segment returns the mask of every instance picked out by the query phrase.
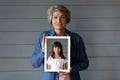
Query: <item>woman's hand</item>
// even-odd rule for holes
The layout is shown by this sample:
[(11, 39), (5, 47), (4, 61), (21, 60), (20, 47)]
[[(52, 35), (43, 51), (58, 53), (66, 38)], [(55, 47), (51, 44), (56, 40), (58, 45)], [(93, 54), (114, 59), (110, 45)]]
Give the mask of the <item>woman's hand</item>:
[(45, 40), (46, 34), (44, 32), (42, 42), (42, 51), (44, 54), (45, 48)]

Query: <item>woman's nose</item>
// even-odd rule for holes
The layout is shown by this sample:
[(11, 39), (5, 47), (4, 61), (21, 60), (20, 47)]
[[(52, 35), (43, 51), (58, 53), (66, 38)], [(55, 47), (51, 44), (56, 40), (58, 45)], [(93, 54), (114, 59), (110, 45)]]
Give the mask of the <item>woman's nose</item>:
[(61, 19), (59, 17), (57, 20), (58, 23), (61, 23)]

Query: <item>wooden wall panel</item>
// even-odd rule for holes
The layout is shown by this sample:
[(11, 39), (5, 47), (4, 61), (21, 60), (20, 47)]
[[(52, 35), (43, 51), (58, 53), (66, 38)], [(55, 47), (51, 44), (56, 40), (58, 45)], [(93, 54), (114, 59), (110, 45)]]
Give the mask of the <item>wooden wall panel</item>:
[[(116, 17), (116, 18), (120, 17), (120, 13), (119, 9), (120, 11), (120, 6), (79, 6), (75, 5), (77, 6), (67, 6), (71, 12), (72, 13), (71, 16), (73, 18), (86, 18), (84, 19), (88, 18), (86, 19), (91, 18), (109, 18), (109, 17), (111, 18)], [(51, 6), (1, 6), (0, 9), (1, 13), (0, 14), (0, 18), (6, 19), (7, 18), (19, 19), (20, 17), (20, 19), (23, 18), (21, 19), (25, 18), (29, 19), (33, 18), (31, 19), (38, 18), (36, 19), (43, 18), (47, 18), (47, 9)]]
[(115, 80), (113, 79), (118, 80), (119, 80), (119, 77), (120, 71), (115, 71), (117, 70), (113, 71), (115, 70), (100, 70), (96, 71), (83, 71), (81, 72), (82, 80)]
[(17, 71), (13, 72), (15, 71), (11, 72), (0, 72), (0, 79), (5, 80), (39, 80), (40, 78), (40, 71), (21, 71), (15, 72)]
[(60, 0), (49, 0), (51, 1), (45, 0), (10, 0), (12, 1), (6, 0), (0, 0), (1, 6), (3, 3), (3, 5), (7, 4), (8, 5), (48, 5), (59, 4), (72, 5), (115, 5), (120, 4), (120, 1), (118, 0), (91, 0), (93, 1), (89, 0), (91, 1), (85, 0), (78, 0), (72, 1), (74, 0), (69, 1), (65, 0), (66, 1)]

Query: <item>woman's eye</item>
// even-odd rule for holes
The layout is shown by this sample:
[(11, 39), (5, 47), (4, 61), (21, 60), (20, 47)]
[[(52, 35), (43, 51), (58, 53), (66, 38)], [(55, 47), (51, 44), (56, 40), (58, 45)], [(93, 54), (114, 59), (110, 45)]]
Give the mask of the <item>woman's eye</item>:
[(55, 19), (57, 19), (57, 17), (52, 17)]
[(64, 19), (65, 19), (65, 17), (61, 17)]

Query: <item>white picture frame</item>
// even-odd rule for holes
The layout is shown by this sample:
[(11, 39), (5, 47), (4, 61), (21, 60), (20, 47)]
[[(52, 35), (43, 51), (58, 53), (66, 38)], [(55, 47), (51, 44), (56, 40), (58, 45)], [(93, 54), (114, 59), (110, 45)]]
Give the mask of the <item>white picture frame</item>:
[[(46, 39), (45, 39), (45, 53), (44, 53), (44, 62), (45, 64), (44, 64), (44, 69), (46, 72), (59, 72), (59, 71), (69, 71), (70, 70), (70, 36), (60, 36), (58, 37), (58, 36), (47, 36), (45, 37)], [(67, 62), (67, 69), (60, 69), (61, 70), (47, 69), (47, 61), (49, 56), (51, 55), (51, 52), (52, 52), (52, 46), (55, 41), (59, 41), (62, 44), (62, 47), (63, 47), (63, 53), (65, 56), (68, 62)], [(65, 53), (65, 54), (64, 54)]]

